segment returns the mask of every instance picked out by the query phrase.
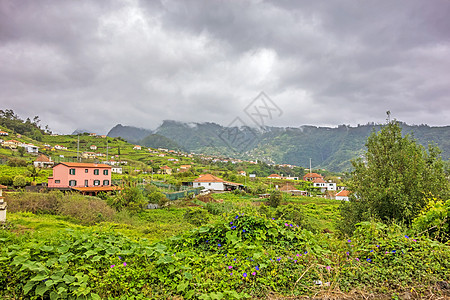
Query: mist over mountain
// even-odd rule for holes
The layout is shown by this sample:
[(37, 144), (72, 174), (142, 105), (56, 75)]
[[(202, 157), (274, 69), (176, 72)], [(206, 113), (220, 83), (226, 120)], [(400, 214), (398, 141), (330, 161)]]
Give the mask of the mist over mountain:
[(121, 137), (127, 141), (131, 143), (135, 143), (153, 133), (152, 130), (130, 126), (123, 126), (122, 124), (118, 124), (112, 128), (108, 133), (107, 136), (112, 137)]
[[(119, 136), (129, 141), (137, 141), (146, 146), (165, 145), (157, 147), (182, 149), (189, 152), (230, 156), (231, 157), (249, 159), (257, 159), (272, 163), (284, 163), (307, 167), (311, 158), (313, 166), (327, 169), (333, 171), (342, 171), (349, 170), (351, 166), (350, 160), (356, 158), (364, 153), (367, 138), (373, 130), (378, 131), (382, 125), (371, 123), (354, 127), (343, 125), (333, 128), (312, 126), (288, 127), (268, 127), (257, 130), (247, 127), (233, 128), (225, 127), (215, 123), (188, 123), (166, 120), (151, 134), (148, 134), (140, 139), (135, 138), (141, 136), (150, 130), (128, 126), (117, 125), (110, 131), (109, 136)], [(405, 123), (400, 123), (404, 134), (409, 134), (421, 144), (426, 147), (431, 143), (437, 144), (442, 151), (442, 157), (447, 161), (450, 157), (450, 126), (436, 127), (431, 127), (427, 125), (409, 125)]]

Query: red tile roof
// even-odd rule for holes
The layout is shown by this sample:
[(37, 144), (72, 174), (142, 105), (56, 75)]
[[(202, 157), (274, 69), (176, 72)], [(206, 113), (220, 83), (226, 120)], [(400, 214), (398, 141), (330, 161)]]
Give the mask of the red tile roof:
[(225, 182), (224, 180), (215, 176), (211, 174), (203, 174), (198, 177), (198, 178), (193, 181), (196, 182)]
[(73, 167), (88, 168), (111, 168), (111, 166), (104, 164), (86, 163), (67, 162), (61, 162), (57, 165), (61, 164), (65, 165), (69, 167)]
[(0, 183), (0, 189), (6, 189), (7, 187), (8, 186), (1, 185)]
[(316, 183), (326, 183), (321, 177), (320, 178), (316, 178), (311, 182)]
[(75, 190), (83, 192), (92, 192), (109, 191), (118, 190), (122, 189), (121, 187), (117, 186), (99, 186), (97, 187), (72, 187), (73, 190)]
[(40, 155), (39, 155), (35, 161), (38, 162), (50, 162), (49, 158), (46, 156), (42, 154)]
[(269, 178), (281, 178), (281, 176), (277, 174), (272, 174), (267, 177)]
[(336, 196), (340, 196), (347, 197), (350, 195), (350, 191), (346, 190), (341, 190), (340, 192), (336, 194)]
[(307, 173), (307, 174), (302, 177), (305, 178), (321, 178), (323, 177), (319, 174), (315, 173)]

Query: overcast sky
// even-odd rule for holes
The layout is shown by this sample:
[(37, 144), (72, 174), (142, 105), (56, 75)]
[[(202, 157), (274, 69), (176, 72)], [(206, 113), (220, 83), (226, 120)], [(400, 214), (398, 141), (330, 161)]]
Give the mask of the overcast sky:
[(116, 123), (153, 129), (166, 119), (190, 122), (215, 122), (226, 126), (239, 116), (243, 123), (252, 125), (252, 119), (243, 111), (263, 90), (279, 109), (265, 125), (296, 127), (305, 124), (331, 126), (385, 121), (388, 109), (396, 119), (412, 124), (450, 125), (450, 0), (298, 1), (170, 1), (72, 1), (0, 0), (0, 109), (12, 109), (23, 118), (37, 116), (55, 132), (70, 133), (78, 127), (99, 133), (107, 133)]

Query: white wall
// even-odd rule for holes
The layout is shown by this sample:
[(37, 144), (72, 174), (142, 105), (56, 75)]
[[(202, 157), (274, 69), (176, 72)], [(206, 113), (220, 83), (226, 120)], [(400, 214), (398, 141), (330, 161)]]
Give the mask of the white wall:
[(216, 190), (223, 191), (224, 189), (224, 184), (221, 182), (194, 182), (193, 185), (194, 189), (196, 187), (204, 187), (207, 189), (212, 190)]

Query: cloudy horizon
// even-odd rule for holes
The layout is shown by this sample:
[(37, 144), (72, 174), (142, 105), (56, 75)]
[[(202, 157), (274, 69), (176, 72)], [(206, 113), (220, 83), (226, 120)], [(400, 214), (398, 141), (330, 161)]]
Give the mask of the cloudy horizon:
[(436, 0), (367, 1), (362, 2), (342, 0), (334, 1), (175, 1), (171, 0), (151, 1), (130, 0), (126, 1), (30, 1), (0, 0), (0, 109), (12, 109), (23, 118), (37, 116), (55, 132), (70, 133), (78, 128), (106, 134), (116, 124), (154, 129), (165, 120), (188, 122), (213, 122), (226, 126), (238, 118), (249, 125), (255, 122), (245, 110), (261, 92), (265, 92), (279, 109), (265, 125), (292, 127), (304, 125), (328, 126), (365, 124), (369, 122), (384, 123), (388, 109), (394, 118), (409, 124), (450, 125), (450, 1)]

